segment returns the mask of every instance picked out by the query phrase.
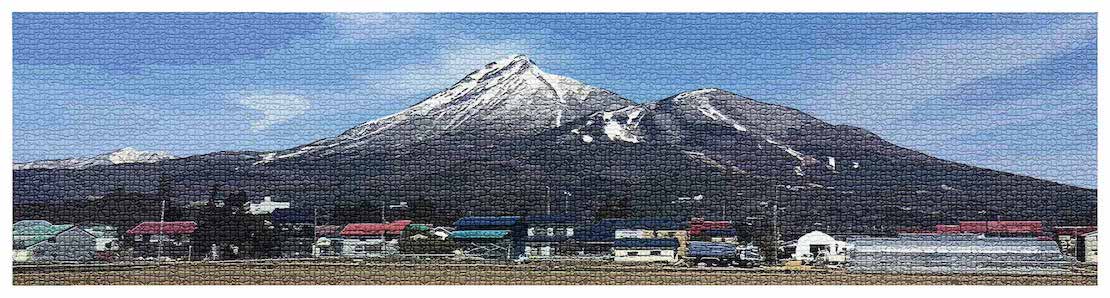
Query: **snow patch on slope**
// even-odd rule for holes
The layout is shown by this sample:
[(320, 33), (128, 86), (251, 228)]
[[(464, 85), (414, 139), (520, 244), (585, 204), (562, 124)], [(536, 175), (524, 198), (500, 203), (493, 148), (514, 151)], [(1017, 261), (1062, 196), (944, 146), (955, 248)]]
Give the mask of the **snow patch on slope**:
[(131, 147), (127, 147), (115, 151), (99, 155), (80, 157), (65, 159), (34, 161), (25, 163), (17, 163), (13, 165), (13, 170), (40, 169), (82, 169), (94, 166), (137, 163), (151, 163), (178, 158), (168, 153), (159, 151), (142, 151)]

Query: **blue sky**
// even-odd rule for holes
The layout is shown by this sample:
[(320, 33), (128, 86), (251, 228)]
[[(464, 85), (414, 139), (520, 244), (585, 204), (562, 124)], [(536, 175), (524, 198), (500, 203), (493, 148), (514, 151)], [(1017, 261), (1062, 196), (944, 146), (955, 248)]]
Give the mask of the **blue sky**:
[(223, 14), (13, 14), (14, 96), (14, 161), (24, 161), (97, 154), (128, 146), (187, 155), (224, 150), (279, 150), (338, 134), (347, 128), (400, 110), (444, 88), (488, 62), (519, 53), (527, 54), (547, 72), (568, 76), (643, 103), (697, 88), (720, 87), (758, 100), (791, 106), (829, 122), (863, 127), (895, 143), (945, 159), (1088, 187), (1096, 185), (1096, 18), (1094, 14)]

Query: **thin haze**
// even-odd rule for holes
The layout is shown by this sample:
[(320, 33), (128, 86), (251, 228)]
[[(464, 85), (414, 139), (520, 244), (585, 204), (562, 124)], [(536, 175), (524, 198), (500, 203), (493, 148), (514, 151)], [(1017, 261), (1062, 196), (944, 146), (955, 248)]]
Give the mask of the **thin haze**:
[(547, 72), (568, 76), (642, 102), (702, 87), (719, 87), (759, 100), (794, 107), (832, 123), (860, 126), (898, 144), (945, 159), (1087, 187), (1096, 185), (1096, 16), (1092, 14), (223, 14), (15, 14), (14, 19), (14, 160), (25, 161), (97, 154), (124, 147), (166, 151), (180, 156), (226, 150), (270, 150), (287, 148), (337, 134), (354, 125), (396, 112), (449, 85), (485, 63), (518, 53), (527, 54)]

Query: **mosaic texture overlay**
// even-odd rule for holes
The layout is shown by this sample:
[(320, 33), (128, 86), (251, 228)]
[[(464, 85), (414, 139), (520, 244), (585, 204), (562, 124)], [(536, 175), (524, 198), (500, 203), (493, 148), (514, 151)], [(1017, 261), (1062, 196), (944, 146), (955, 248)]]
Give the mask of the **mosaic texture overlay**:
[(13, 14), (14, 95), (14, 267), (16, 284), (1043, 284), (1094, 285), (1097, 260), (1096, 193), (1096, 16), (1092, 14), (587, 14), (19, 13)]

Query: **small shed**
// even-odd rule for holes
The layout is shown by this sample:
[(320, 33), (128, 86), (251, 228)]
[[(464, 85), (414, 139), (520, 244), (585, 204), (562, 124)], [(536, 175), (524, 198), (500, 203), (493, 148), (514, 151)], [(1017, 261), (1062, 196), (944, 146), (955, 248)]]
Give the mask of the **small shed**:
[(675, 239), (652, 239), (624, 238), (615, 240), (612, 249), (615, 262), (626, 263), (651, 263), (656, 262), (673, 263), (678, 261), (678, 257), (679, 241)]
[(794, 252), (792, 256), (793, 260), (800, 260), (804, 262), (819, 262), (839, 263), (847, 261), (847, 252), (848, 246), (847, 242), (837, 240), (833, 237), (820, 231), (814, 231), (800, 237), (797, 241)]
[(95, 259), (96, 251), (96, 240), (95, 236), (76, 226), (70, 225), (38, 224), (34, 225), (22, 225), (14, 229), (13, 234), (14, 258), (15, 262), (76, 262), (91, 261)]

